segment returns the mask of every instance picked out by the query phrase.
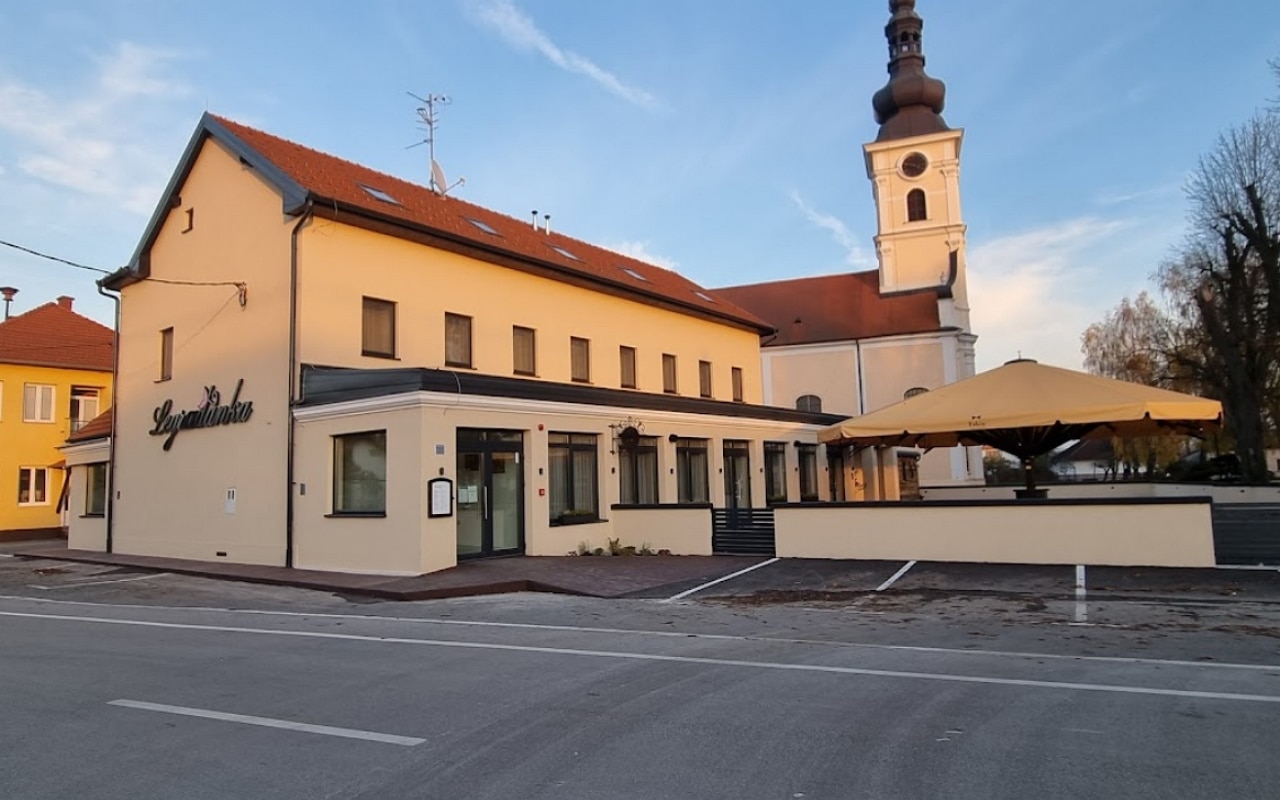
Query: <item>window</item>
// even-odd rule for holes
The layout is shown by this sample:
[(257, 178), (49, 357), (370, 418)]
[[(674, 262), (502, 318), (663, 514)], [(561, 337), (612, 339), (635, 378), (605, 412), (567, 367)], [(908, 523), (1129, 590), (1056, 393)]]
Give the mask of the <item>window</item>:
[(532, 376), (536, 374), (536, 334), (534, 329), (517, 326), (513, 326), (513, 370), (515, 374)]
[(590, 347), (589, 340), (575, 337), (571, 337), (570, 341), (571, 347), (571, 377), (574, 382), (590, 382), (590, 361), (589, 357)]
[(919, 221), (927, 219), (927, 209), (925, 192), (919, 188), (915, 188), (908, 192), (907, 199), (907, 203), (908, 221)]
[(644, 282), (648, 282), (648, 279), (634, 269), (627, 267), (621, 267), (620, 269), (629, 276), (637, 280)]
[(801, 502), (814, 502), (819, 500), (817, 448), (817, 444), (796, 444), (799, 470), (800, 498)]
[(750, 465), (750, 443), (746, 441), (725, 440), (723, 444), (725, 500), (725, 508), (751, 508)]
[(447, 366), (472, 367), (472, 317), (450, 313), (445, 313), (445, 332), (446, 336), (445, 349), (445, 362)]
[(362, 323), (362, 355), (387, 358), (396, 358), (396, 306), (394, 302), (363, 296)]
[(94, 463), (86, 465), (86, 482), (84, 515), (89, 516), (102, 516), (105, 512), (107, 476), (107, 463)]
[(395, 198), (388, 193), (380, 189), (363, 184), (357, 183), (359, 187), (372, 197), (386, 203), (394, 205), (401, 205)]
[(766, 503), (787, 503), (786, 444), (781, 442), (764, 442), (764, 448), (766, 488)]
[(55, 389), (54, 385), (34, 384), (24, 384), (23, 422), (31, 422), (50, 423), (54, 422), (54, 405)]
[(634, 435), (634, 429), (629, 428), (621, 434), (619, 444), (619, 460), (620, 504), (658, 504), (658, 467), (657, 438)]
[(810, 394), (801, 396), (797, 400), (795, 406), (798, 411), (816, 413), (822, 413), (822, 402), (820, 396)]
[(833, 502), (846, 502), (845, 483), (845, 471), (844, 452), (842, 447), (828, 445), (826, 449), (827, 453), (830, 497)]
[(553, 525), (599, 520), (597, 482), (597, 436), (593, 434), (549, 433), (550, 521)]
[(71, 402), (70, 411), (71, 431), (78, 431), (99, 414), (99, 392), (97, 388), (72, 386), (71, 391)]
[(664, 392), (673, 394), (677, 393), (677, 361), (675, 355), (667, 354), (663, 354), (663, 388)]
[(500, 236), (497, 230), (487, 223), (483, 221), (464, 216), (462, 218), (485, 233), (496, 236)]
[(174, 349), (174, 329), (170, 327), (160, 331), (161, 338), (160, 347), (160, 370), (159, 381), (171, 380), (172, 376)]
[(386, 431), (373, 431), (334, 436), (334, 479), (333, 514), (386, 514)]
[(704, 439), (678, 438), (676, 444), (676, 454), (679, 503), (709, 503), (708, 478), (708, 441)]
[(737, 367), (731, 367), (732, 389), (732, 394), (734, 402), (744, 402), (743, 385), (743, 372), (741, 368)]
[(712, 366), (710, 362), (704, 361), (699, 361), (699, 370), (700, 396), (704, 398), (712, 398)]
[(905, 400), (928, 392), (928, 389), (923, 387), (914, 387), (905, 391), (902, 398)]
[(621, 386), (624, 388), (637, 388), (636, 367), (636, 352), (635, 348), (627, 346), (620, 346), (620, 353), (621, 377)]
[(19, 470), (18, 505), (22, 506), (39, 505), (45, 505), (49, 503), (48, 469), (41, 467), (21, 467)]

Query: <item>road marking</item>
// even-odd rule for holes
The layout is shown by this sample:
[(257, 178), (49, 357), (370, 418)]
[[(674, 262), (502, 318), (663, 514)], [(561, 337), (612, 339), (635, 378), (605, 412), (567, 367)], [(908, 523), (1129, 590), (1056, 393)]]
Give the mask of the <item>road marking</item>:
[(162, 577), (170, 574), (168, 573), (157, 573), (127, 578), (93, 581), (80, 580), (82, 582), (64, 584), (55, 586), (30, 585), (28, 587), (45, 591), (73, 588), (79, 588), (87, 586), (103, 585), (147, 580)]
[(61, 615), (52, 615), (0, 611), (0, 616), (163, 629), (231, 633), (417, 646), (601, 658), (636, 661), (675, 663), (826, 674), (850, 675), (1048, 689), (1280, 704), (1280, 696), (1169, 689), (1113, 684), (1100, 684), (1006, 678), (795, 663), (754, 661), (747, 660), (509, 644), (391, 637), (310, 631), (261, 629), (245, 627), (204, 625)]
[(1087, 605), (1086, 572), (1086, 567), (1083, 565), (1076, 565), (1076, 587), (1075, 591), (1076, 599), (1074, 621), (1081, 624), (1087, 623), (1088, 619)]
[(876, 592), (882, 592), (890, 587), (916, 564), (917, 560), (911, 560), (906, 563), (887, 580), (874, 590)]
[(230, 722), (377, 742), (409, 747), (425, 743), (425, 739), (336, 727), (317, 725), (286, 720), (221, 712), (209, 710), (123, 699), (109, 701), (108, 705)]
[[(123, 604), (0, 595), (0, 600), (24, 601), (44, 605), (64, 605), (100, 608), (157, 611), (206, 612), (260, 616), (276, 616), (312, 619), (354, 620), (432, 625), (638, 636), (795, 644), (830, 647), (926, 653), (930, 654), (1092, 662), (1143, 665), (1177, 666), (1271, 672), (1280, 672), (1280, 664), (1253, 664), (1115, 656), (1101, 656), (976, 649), (964, 649), (908, 645), (897, 645), (779, 637), (633, 629), (566, 625), (405, 617), (381, 615), (278, 611), (254, 609), (237, 609), (197, 606), (183, 607), (137, 604)], [(1098, 626), (1118, 629), (1124, 626), (1109, 624)]]
[(710, 587), (779, 561), (779, 558), (775, 557), (770, 559), (722, 577), (703, 584), (665, 599), (660, 602), (671, 602), (682, 599)]

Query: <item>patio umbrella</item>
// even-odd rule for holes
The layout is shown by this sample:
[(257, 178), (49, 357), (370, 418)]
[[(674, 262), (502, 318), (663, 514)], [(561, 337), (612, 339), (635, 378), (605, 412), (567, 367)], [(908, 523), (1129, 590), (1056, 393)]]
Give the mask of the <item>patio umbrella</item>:
[(904, 446), (924, 448), (989, 445), (1018, 457), (1023, 464), (1026, 481), (1025, 497), (1037, 496), (1032, 469), (1034, 458), (1070, 441), (1079, 439), (1179, 434), (1200, 436), (1221, 426), (1222, 410), (1219, 401), (1041, 364), (1029, 359), (1019, 359), (975, 376), (918, 395), (863, 416), (853, 418), (819, 431), (819, 441), (864, 446)]

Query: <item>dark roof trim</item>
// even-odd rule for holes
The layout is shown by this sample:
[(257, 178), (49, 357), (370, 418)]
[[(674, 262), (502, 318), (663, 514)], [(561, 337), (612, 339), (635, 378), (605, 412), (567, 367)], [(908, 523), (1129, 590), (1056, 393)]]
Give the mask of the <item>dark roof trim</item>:
[(133, 274), (135, 280), (127, 280), (125, 276), (110, 275), (100, 281), (104, 287), (116, 289), (150, 275), (149, 252), (159, 232), (173, 207), (206, 139), (212, 137), (255, 170), (282, 194), (284, 215), (295, 216), (307, 200), (307, 191), (284, 172), (247, 145), (209, 113), (205, 111), (196, 127), (158, 203), (130, 260), (127, 270)]
[(303, 407), (307, 407), (421, 391), (443, 392), (472, 395), (721, 416), (825, 426), (843, 421), (846, 416), (796, 411), (791, 409), (624, 390), (423, 368), (373, 369), (352, 369), (303, 365)]
[(921, 329), (919, 330), (870, 336), (807, 340), (800, 342), (791, 342), (782, 344), (762, 343), (762, 348), (806, 347), (815, 345), (834, 344), (845, 342), (865, 342), (886, 339), (963, 331), (960, 326), (945, 326), (941, 327)]
[(314, 202), (314, 216), (354, 225), (378, 233), (415, 242), (480, 260), (599, 292), (655, 306), (765, 335), (774, 333), (776, 329), (767, 325), (755, 325), (739, 317), (690, 303), (686, 304), (623, 282), (614, 282), (565, 268), (553, 262), (535, 259), (469, 238), (459, 237), (436, 228), (411, 223), (399, 218), (380, 214), (369, 209), (333, 199), (316, 196)]

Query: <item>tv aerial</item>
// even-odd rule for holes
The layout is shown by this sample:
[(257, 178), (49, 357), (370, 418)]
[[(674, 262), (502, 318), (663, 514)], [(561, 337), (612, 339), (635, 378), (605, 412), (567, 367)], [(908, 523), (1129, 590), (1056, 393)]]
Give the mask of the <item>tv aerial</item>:
[(426, 135), (424, 139), (409, 146), (411, 148), (425, 143), (428, 147), (431, 174), (430, 181), (430, 189), (443, 196), (447, 196), (448, 192), (460, 185), (466, 185), (464, 176), (450, 186), (442, 168), (436, 160), (434, 154), (436, 131), (439, 124), (439, 113), (438, 108), (451, 104), (452, 100), (447, 95), (432, 94), (422, 97), (407, 91), (410, 96), (424, 104), (415, 109)]

